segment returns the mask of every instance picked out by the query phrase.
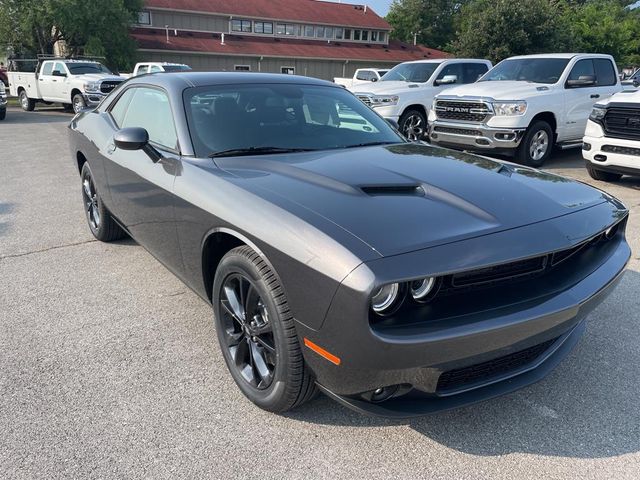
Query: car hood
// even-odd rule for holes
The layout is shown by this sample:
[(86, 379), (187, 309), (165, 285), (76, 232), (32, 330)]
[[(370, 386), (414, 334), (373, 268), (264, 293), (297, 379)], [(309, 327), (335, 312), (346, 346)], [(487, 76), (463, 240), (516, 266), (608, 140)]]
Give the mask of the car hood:
[(121, 82), (126, 80), (121, 77), (116, 75), (106, 74), (83, 74), (72, 77), (75, 79), (87, 82), (106, 81), (115, 82)]
[(553, 85), (549, 85), (522, 81), (485, 81), (451, 88), (446, 90), (442, 95), (447, 97), (454, 96), (462, 97), (467, 96), (485, 97), (500, 100), (523, 100), (535, 96), (548, 94), (549, 91), (554, 88)]
[(365, 85), (360, 84), (353, 87), (353, 92), (357, 94), (362, 93), (385, 94), (393, 94), (408, 91), (413, 91), (418, 88), (424, 87), (424, 84), (412, 82), (396, 81), (379, 81), (377, 82), (370, 82)]
[(398, 144), (387, 146), (302, 153), (281, 156), (228, 157), (215, 159), (218, 167), (237, 177), (240, 186), (258, 195), (264, 190), (277, 194), (332, 222), (358, 238), (384, 257), (531, 224), (571, 213), (607, 201), (606, 196), (601, 192), (581, 183), (532, 169), (473, 155), (417, 144)]

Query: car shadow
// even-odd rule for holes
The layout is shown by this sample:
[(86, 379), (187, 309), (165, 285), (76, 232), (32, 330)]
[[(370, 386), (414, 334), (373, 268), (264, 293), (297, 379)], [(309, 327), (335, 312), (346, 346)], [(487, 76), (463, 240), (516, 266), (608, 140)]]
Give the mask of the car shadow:
[(589, 316), (587, 331), (575, 349), (551, 375), (536, 384), (509, 395), (471, 406), (434, 415), (405, 421), (395, 421), (360, 415), (322, 397), (288, 414), (289, 418), (302, 422), (363, 427), (376, 427), (394, 425), (407, 425), (415, 431), (445, 446), (471, 455), (494, 456), (517, 452), (556, 457), (597, 458), (611, 457), (640, 451), (640, 403), (639, 399), (640, 371), (637, 367), (640, 363), (640, 272), (627, 271), (620, 284), (610, 297)]
[(10, 107), (7, 111), (6, 117), (0, 124), (27, 124), (50, 123), (56, 123), (69, 122), (73, 118), (73, 114), (64, 110), (63, 108), (46, 107), (40, 108), (36, 107), (36, 110), (31, 112), (26, 112), (17, 107)]

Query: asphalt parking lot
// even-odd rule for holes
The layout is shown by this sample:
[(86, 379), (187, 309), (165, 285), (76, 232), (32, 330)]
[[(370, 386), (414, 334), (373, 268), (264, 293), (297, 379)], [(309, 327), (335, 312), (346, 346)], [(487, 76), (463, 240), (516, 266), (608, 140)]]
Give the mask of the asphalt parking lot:
[(86, 225), (80, 198), (80, 181), (67, 149), (66, 126), (72, 116), (54, 108), (28, 113), (11, 108), (0, 130), (0, 478), (493, 478), (593, 478), (638, 479), (640, 467), (640, 180), (625, 179), (616, 185), (590, 181), (577, 151), (559, 152), (548, 162), (547, 169), (594, 184), (621, 198), (632, 211), (628, 235), (635, 256), (618, 289), (590, 316), (587, 333), (564, 363), (542, 382), (505, 397), (443, 414), (402, 422), (364, 417), (322, 397), (283, 417), (263, 412), (243, 397), (229, 376), (217, 346), (210, 308), (132, 240), (107, 245), (94, 241)]

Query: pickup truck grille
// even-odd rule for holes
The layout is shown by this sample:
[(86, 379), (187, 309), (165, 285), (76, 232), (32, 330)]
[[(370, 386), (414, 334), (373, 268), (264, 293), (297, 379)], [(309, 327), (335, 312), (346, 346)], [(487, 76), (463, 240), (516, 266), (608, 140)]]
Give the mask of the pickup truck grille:
[(489, 107), (486, 103), (480, 102), (450, 101), (451, 100), (437, 100), (435, 107), (436, 116), (441, 119), (475, 122), (484, 122), (491, 112)]
[(636, 140), (640, 140), (640, 109), (634, 108), (609, 107), (603, 121), (603, 125), (605, 133), (608, 137), (629, 139)]
[(371, 97), (368, 95), (357, 95), (358, 100), (359, 99), (368, 106), (370, 107), (371, 105)]
[(109, 93), (117, 87), (122, 82), (118, 81), (106, 81), (101, 83), (100, 87), (100, 91), (103, 93)]

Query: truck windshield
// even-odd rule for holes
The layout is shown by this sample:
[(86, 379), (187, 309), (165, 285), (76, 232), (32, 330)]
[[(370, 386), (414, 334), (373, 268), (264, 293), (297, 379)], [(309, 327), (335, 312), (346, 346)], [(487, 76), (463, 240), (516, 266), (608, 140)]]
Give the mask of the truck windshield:
[(385, 74), (381, 81), (399, 81), (423, 83), (427, 81), (432, 75), (440, 63), (431, 63), (407, 63), (398, 65)]
[(163, 67), (165, 72), (171, 72), (190, 71), (191, 69), (192, 68), (186, 65), (164, 65)]
[(112, 73), (108, 68), (103, 65), (99, 63), (90, 63), (70, 62), (65, 64), (72, 75), (77, 75), (97, 73), (111, 74)]
[(480, 79), (479, 81), (524, 81), (536, 83), (551, 84), (558, 82), (570, 59), (558, 58), (523, 58), (521, 59), (509, 59), (502, 61)]
[(188, 89), (183, 93), (190, 131), (198, 156), (235, 156), (250, 154), (268, 154), (285, 152), (350, 148), (372, 145), (397, 144), (405, 141), (389, 124), (353, 95), (342, 88), (300, 84), (242, 84), (238, 85), (215, 85)]

